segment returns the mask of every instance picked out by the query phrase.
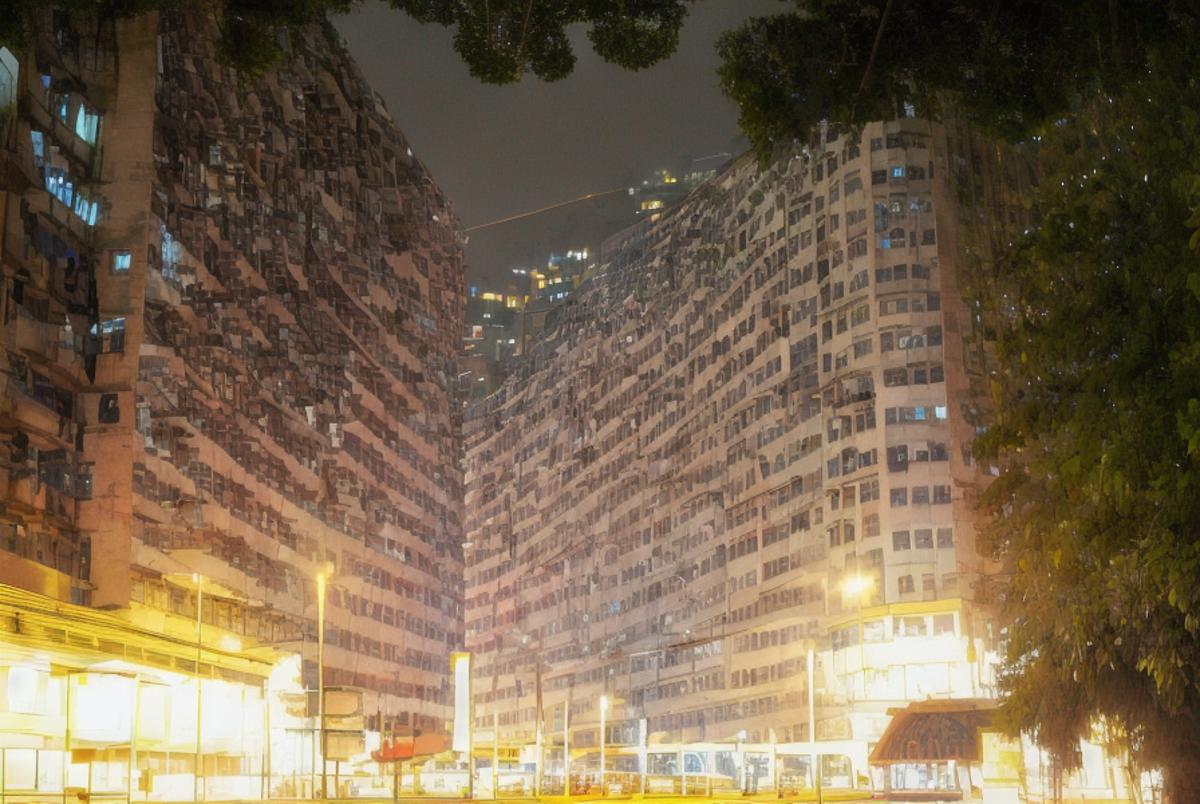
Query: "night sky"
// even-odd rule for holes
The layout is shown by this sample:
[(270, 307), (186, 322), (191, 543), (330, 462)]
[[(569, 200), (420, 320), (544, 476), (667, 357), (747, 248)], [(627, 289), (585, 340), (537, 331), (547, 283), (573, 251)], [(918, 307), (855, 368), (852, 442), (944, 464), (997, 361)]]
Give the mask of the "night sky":
[[(658, 167), (674, 168), (683, 157), (700, 157), (737, 148), (736, 108), (720, 91), (715, 73), (717, 62), (714, 45), (719, 34), (747, 17), (781, 12), (780, 0), (702, 0), (694, 5), (684, 25), (679, 49), (671, 59), (643, 72), (631, 72), (605, 63), (591, 51), (583, 26), (571, 33), (578, 61), (573, 75), (550, 85), (530, 76), (516, 86), (486, 86), (470, 76), (451, 46), (452, 31), (438, 26), (424, 26), (376, 1), (336, 22), (369, 81), (384, 98), (391, 113), (468, 227), (584, 194), (633, 184)], [(560, 236), (576, 220), (559, 214), (518, 226), (504, 226), (473, 233), (466, 251), (470, 278), (493, 284), (518, 264), (514, 239), (521, 238), (531, 255), (556, 237), (532, 230), (539, 226)], [(619, 199), (609, 199), (608, 217), (624, 213), (613, 208)]]

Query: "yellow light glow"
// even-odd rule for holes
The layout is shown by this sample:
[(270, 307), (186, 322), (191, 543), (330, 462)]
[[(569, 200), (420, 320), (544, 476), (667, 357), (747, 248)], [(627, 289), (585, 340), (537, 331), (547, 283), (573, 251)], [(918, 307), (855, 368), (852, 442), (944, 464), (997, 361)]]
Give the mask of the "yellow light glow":
[(135, 679), (121, 675), (79, 673), (69, 678), (72, 685), (70, 718), (72, 734), (80, 740), (109, 743), (127, 739), (131, 732)]
[(242, 649), (242, 642), (240, 638), (235, 635), (229, 634), (222, 634), (219, 639), (219, 647), (223, 650), (233, 652), (240, 652)]
[(609, 708), (609, 699), (607, 695), (601, 695), (599, 703), (601, 711), (606, 713)]
[(7, 683), (8, 711), (18, 713), (38, 713), (42, 711), (42, 702), (39, 697), (40, 675), (35, 668), (20, 665), (8, 668), (7, 675)]
[(874, 586), (874, 579), (869, 576), (863, 575), (853, 575), (844, 579), (841, 584), (841, 589), (844, 595), (848, 597), (860, 598), (866, 595)]

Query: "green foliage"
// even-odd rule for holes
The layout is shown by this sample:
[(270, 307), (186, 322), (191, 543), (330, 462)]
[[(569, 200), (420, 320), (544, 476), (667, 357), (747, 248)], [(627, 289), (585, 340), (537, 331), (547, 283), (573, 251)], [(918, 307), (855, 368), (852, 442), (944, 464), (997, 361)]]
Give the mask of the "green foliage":
[(530, 73), (545, 81), (561, 80), (573, 70), (576, 60), (566, 29), (573, 24), (589, 24), (588, 36), (596, 53), (607, 61), (635, 70), (648, 67), (674, 53), (690, 0), (391, 0), (393, 6), (420, 21), (455, 28), (454, 46), (474, 76), (488, 83), (501, 84), (517, 82)]
[(999, 326), (998, 371), (992, 382), (998, 422), (977, 444), (979, 454), (1004, 470), (985, 498), (995, 516), (986, 536), (995, 555), (1012, 573), (1005, 600), (1008, 670), (1003, 681), (1009, 727), (1031, 730), (1068, 765), (1098, 717), (1123, 732), (1142, 766), (1163, 766), (1180, 800), (1198, 800), (1200, 779), (1200, 546), (1200, 138), (1200, 84), (1193, 66), (1200, 62), (1198, 27), (1181, 19), (1179, 35), (1147, 48), (1144, 68), (1129, 72), (1115, 93), (1089, 93), (1070, 115), (1044, 130), (1039, 150), (1042, 178), (1033, 206), (1037, 223), (1002, 265), (1000, 290), (988, 301)]
[(820, 120), (848, 125), (897, 115), (908, 102), (920, 117), (938, 117), (945, 103), (952, 102), (958, 114), (1003, 137), (1020, 138), (1068, 111), (1074, 99), (1099, 87), (1115, 92), (1144, 65), (1148, 45), (1179, 35), (1176, 22), (1186, 4), (1169, 0), (1135, 0), (1119, 3), (1098, 3), (1087, 0), (959, 0), (950, 4), (934, 0), (794, 0), (795, 12), (754, 19), (723, 36), (717, 46), (723, 62), (719, 72), (723, 88), (740, 108), (742, 128), (762, 157), (789, 147), (793, 140), (808, 141)]
[[(530, 73), (546, 81), (561, 80), (573, 70), (576, 60), (566, 29), (573, 24), (588, 24), (588, 36), (596, 53), (607, 61), (632, 70), (647, 68), (675, 52), (690, 0), (391, 0), (392, 6), (419, 21), (455, 28), (454, 46), (474, 76), (487, 83), (504, 84), (518, 81)], [(359, 0), (208, 0), (222, 28), (218, 50), (223, 60), (246, 74), (257, 75), (277, 62), (282, 54), (276, 40), (277, 31), (318, 22), (332, 13), (345, 13), (357, 6)], [(155, 10), (168, 11), (186, 4), (190, 0), (58, 0), (53, 7), (72, 12), (92, 13), (108, 20)], [(42, 0), (6, 0), (5, 14), (0, 15), (0, 44), (19, 45), (28, 40), (34, 18), (47, 8)]]

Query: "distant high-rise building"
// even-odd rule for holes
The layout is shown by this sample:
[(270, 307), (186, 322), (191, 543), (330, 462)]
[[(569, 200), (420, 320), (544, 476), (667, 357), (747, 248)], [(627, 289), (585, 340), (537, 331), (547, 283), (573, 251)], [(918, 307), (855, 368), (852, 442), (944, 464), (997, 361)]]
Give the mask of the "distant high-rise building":
[[(0, 49), (0, 259), (3, 265), (0, 341), (0, 584), (76, 606), (57, 608), (60, 625), (44, 632), (0, 625), (0, 672), (27, 672), (48, 696), (46, 729), (54, 724), (53, 670), (116, 662), (119, 669), (233, 683), (248, 680), (235, 672), (259, 644), (301, 655), (303, 687), (317, 687), (318, 574), (326, 578), (324, 684), (361, 690), (367, 729), (438, 734), (449, 718), (448, 653), (461, 642), (461, 409), (452, 401), (464, 303), (461, 237), (454, 213), (329, 27), (281, 39), (282, 62), (260, 79), (246, 81), (217, 61), (215, 22), (197, 13), (148, 14), (119, 22), (48, 9), (24, 56)], [(203, 738), (209, 776), (252, 776), (252, 797), (259, 796), (258, 778), (216, 741), (243, 713), (229, 709)], [(190, 746), (145, 735), (136, 760), (162, 774), (192, 772)], [(70, 630), (86, 606), (112, 613), (129, 631)], [(36, 636), (40, 648), (11, 655), (8, 649)], [(148, 633), (173, 641), (168, 646), (143, 644)]]
[[(826, 779), (865, 779), (868, 749), (883, 734), (891, 708), (924, 699), (994, 697), (998, 637), (987, 607), (978, 601), (985, 565), (976, 548), (976, 494), (983, 477), (969, 450), (982, 416), (987, 345), (964, 292), (992, 267), (993, 246), (1020, 216), (1025, 166), (961, 127), (906, 119), (866, 125), (859, 136), (841, 136), (760, 172), (750, 155), (737, 160), (676, 206), (609, 239), (594, 274), (497, 393), (471, 409), (467, 423), (467, 536), (466, 643), (476, 657), (475, 716), (480, 727), (498, 720), (502, 744), (532, 744), (541, 726), (547, 774), (561, 779), (564, 729), (580, 768), (597, 769), (601, 697), (609, 702), (605, 734), (611, 772), (637, 768), (636, 744), (690, 743), (801, 743), (809, 739), (808, 696), (811, 690)], [(726, 767), (716, 749), (682, 761), (685, 772), (710, 775)]]

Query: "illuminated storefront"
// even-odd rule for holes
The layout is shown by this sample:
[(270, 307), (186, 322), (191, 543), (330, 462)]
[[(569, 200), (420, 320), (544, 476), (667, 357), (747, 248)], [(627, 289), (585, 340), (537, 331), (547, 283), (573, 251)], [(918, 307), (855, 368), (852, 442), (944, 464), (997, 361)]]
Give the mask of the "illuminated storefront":
[[(302, 717), (288, 723), (286, 710), (266, 706), (267, 696), (298, 688), (299, 662), (294, 658), (275, 665), (272, 660), (195, 644), (130, 626), (116, 615), (67, 604), (0, 585), (0, 796), (4, 802), (41, 800), (48, 794), (86, 794), (98, 800), (221, 800), (261, 798), (272, 776), (268, 732), (286, 736), (288, 725), (301, 734), (307, 724)], [(279, 749), (280, 772), (310, 773), (311, 763), (287, 762)], [(269, 722), (273, 715), (282, 721), (276, 727)], [(311, 731), (304, 736), (311, 748)]]

